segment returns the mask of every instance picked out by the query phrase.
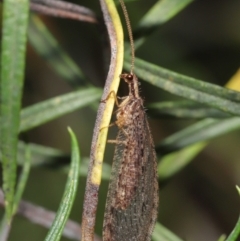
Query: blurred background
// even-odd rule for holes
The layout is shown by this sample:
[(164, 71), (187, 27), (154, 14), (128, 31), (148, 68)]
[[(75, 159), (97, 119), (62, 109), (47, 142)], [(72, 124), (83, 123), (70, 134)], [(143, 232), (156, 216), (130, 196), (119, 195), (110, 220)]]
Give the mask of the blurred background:
[[(238, 218), (240, 209), (239, 198), (235, 185), (239, 185), (240, 179), (240, 163), (239, 154), (240, 131), (235, 131), (211, 141), (207, 147), (184, 169), (165, 182), (160, 184), (160, 204), (158, 221), (184, 240), (203, 241), (217, 240), (222, 233), (230, 234)], [(149, 36), (142, 46), (136, 52), (136, 56), (150, 62), (173, 71), (222, 86), (234, 75), (239, 68), (240, 60), (240, 1), (234, 0), (227, 1), (223, 0), (195, 0), (180, 13)], [(86, 80), (97, 87), (103, 87), (107, 71), (108, 59), (106, 42), (103, 37), (103, 31), (93, 24), (63, 19), (58, 19), (42, 15), (41, 18), (64, 49), (83, 71)], [(67, 126), (71, 127), (77, 135), (82, 157), (89, 158), (92, 134), (96, 115), (96, 108), (86, 107), (20, 135), (21, 139), (27, 142), (35, 143), (59, 149), (67, 153), (70, 151), (70, 140), (67, 130)], [(29, 43), (27, 56), (25, 89), (23, 103), (24, 107), (74, 90), (75, 89), (54, 71), (45, 59), (41, 58)], [(62, 196), (66, 179), (66, 174), (59, 170), (33, 168), (24, 195), (24, 199), (52, 210), (56, 211)], [(151, 117), (150, 122), (155, 143), (160, 143), (164, 138), (194, 122), (187, 119), (181, 120), (166, 118), (158, 119)], [(20, 216), (13, 221), (13, 227), (9, 240), (18, 240), (21, 232), (21, 240), (43, 240), (48, 230), (29, 222)], [(156, 1), (150, 0), (146, 1), (138, 0), (126, 3), (130, 17), (133, 30), (141, 19)], [(146, 106), (155, 101), (172, 100), (177, 98), (142, 81), (141, 93), (144, 97)], [(86, 179), (83, 175), (80, 179), (78, 194), (70, 217), (80, 223)], [(96, 229), (96, 233), (101, 235), (103, 215), (108, 182), (103, 180), (100, 191), (98, 214)], [(102, 14), (98, 1), (91, 1), (83, 0), (75, 3), (88, 7), (101, 18)], [(108, 144), (105, 159), (107, 163), (111, 164), (114, 146)], [(117, 128), (110, 128), (109, 139), (115, 139)], [(126, 86), (120, 86), (119, 97), (127, 94)], [(124, 21), (122, 26), (126, 29)], [(76, 83), (81, 82), (76, 78)], [(119, 7), (120, 16), (122, 11)]]

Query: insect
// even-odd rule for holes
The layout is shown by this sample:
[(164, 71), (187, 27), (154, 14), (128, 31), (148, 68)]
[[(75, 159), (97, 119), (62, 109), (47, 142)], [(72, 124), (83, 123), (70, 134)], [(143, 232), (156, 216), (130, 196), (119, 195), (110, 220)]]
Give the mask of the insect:
[(116, 144), (113, 161), (112, 171), (107, 198), (106, 207), (104, 218), (103, 231), (103, 241), (149, 241), (151, 237), (157, 217), (157, 213), (159, 200), (157, 174), (157, 164), (155, 151), (153, 141), (143, 103), (143, 99), (139, 96), (139, 84), (137, 76), (133, 73), (134, 51), (130, 23), (124, 3), (120, 0), (124, 13), (128, 28), (132, 50), (132, 71), (128, 74), (121, 74), (120, 77), (128, 84), (129, 92), (128, 96), (120, 98), (122, 99), (116, 112), (116, 120), (115, 124), (118, 126), (119, 130), (116, 140), (108, 141)]
[(129, 89), (129, 95), (123, 99), (117, 111), (117, 119), (116, 123), (120, 129), (116, 140), (114, 141), (116, 144), (111, 177), (108, 194), (105, 213), (103, 231), (103, 241), (131, 241), (135, 240), (142, 241), (146, 241), (150, 240), (157, 216), (158, 202), (157, 162), (153, 142), (143, 104), (143, 99), (139, 96), (138, 87), (138, 81), (136, 75), (132, 74), (122, 74), (121, 77), (128, 83)]

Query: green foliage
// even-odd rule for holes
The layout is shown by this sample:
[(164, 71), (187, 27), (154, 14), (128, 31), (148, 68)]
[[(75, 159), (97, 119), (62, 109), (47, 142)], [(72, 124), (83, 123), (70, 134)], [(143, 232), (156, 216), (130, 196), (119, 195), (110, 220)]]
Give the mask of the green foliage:
[(60, 240), (62, 233), (63, 230), (68, 218), (76, 195), (79, 177), (80, 160), (80, 156), (78, 147), (78, 143), (76, 137), (70, 128), (68, 128), (68, 130), (70, 134), (72, 143), (71, 164), (69, 171), (68, 178), (65, 188), (65, 189), (61, 203), (53, 223), (51, 227), (45, 240), (48, 241), (55, 241)]
[(25, 131), (45, 123), (51, 120), (80, 108), (86, 106), (100, 98), (101, 91), (98, 89), (90, 87), (59, 96), (42, 102), (23, 109), (21, 115), (20, 132)]
[(8, 219), (10, 221), (13, 210), (13, 204), (14, 192), (16, 177), (16, 157), (18, 137), (18, 133), (20, 118), (20, 113), (22, 94), (22, 89), (24, 78), (26, 43), (27, 36), (26, 38), (29, 11), (28, 0), (22, 0), (18, 1), (8, 0), (3, 3), (3, 30), (1, 60), (1, 72), (0, 99), (1, 107), (0, 138), (1, 136), (0, 145), (2, 155), (3, 173), (3, 188), (5, 195), (5, 202)]
[(164, 240), (173, 241), (183, 241), (183, 240), (179, 238), (166, 228), (159, 223), (157, 223), (153, 234), (153, 240), (160, 241), (166, 241)]

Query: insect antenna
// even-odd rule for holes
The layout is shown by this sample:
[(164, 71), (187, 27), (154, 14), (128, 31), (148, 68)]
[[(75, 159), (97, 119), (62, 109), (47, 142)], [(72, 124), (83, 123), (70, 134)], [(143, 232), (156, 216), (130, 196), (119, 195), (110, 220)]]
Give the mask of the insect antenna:
[(131, 49), (131, 62), (130, 73), (133, 74), (134, 67), (135, 55), (135, 51), (133, 37), (131, 25), (128, 13), (125, 5), (123, 1), (124, 0), (119, 0), (122, 8), (126, 23), (128, 32), (129, 38)]

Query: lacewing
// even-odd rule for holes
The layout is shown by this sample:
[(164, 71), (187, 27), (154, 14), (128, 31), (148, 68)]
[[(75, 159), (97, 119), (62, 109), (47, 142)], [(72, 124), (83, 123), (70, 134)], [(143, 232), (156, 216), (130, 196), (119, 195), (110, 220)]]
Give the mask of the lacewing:
[(155, 151), (153, 141), (143, 103), (143, 99), (139, 95), (139, 83), (135, 74), (121, 74), (120, 76), (128, 84), (129, 90), (129, 95), (124, 97), (118, 108), (116, 116), (116, 124), (119, 130), (116, 140), (108, 142), (116, 143), (111, 176), (107, 198), (103, 229), (103, 241), (146, 241), (150, 240), (156, 222), (159, 198), (158, 190), (157, 171), (157, 164)]

